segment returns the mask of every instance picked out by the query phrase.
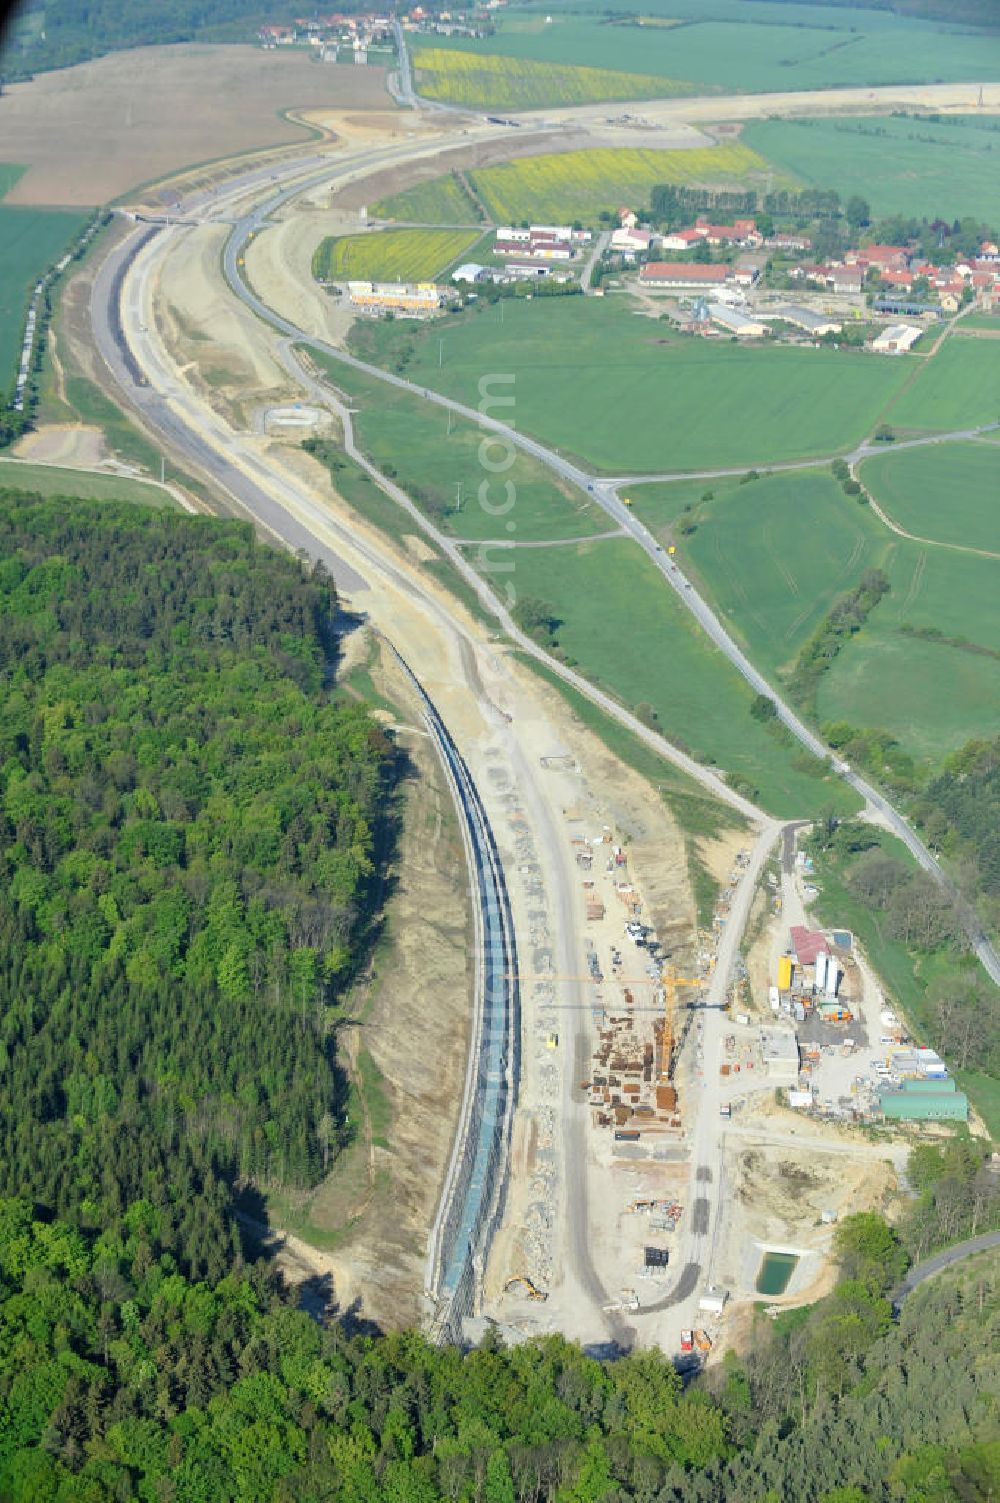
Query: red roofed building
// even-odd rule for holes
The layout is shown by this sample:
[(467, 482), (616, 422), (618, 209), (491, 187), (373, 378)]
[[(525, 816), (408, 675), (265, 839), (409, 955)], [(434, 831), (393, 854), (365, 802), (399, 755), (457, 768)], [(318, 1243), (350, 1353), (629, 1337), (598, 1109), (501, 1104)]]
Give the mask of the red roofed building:
[(900, 270), (893, 268), (888, 268), (880, 270), (881, 281), (890, 286), (907, 291), (911, 290), (914, 282), (914, 275), (908, 270)]
[(724, 265), (691, 263), (649, 262), (640, 268), (639, 279), (642, 285), (679, 289), (701, 289), (725, 284), (731, 268)]
[(856, 251), (850, 251), (845, 254), (845, 263), (875, 267), (879, 269), (892, 269), (903, 270), (908, 268), (910, 257), (906, 247), (878, 245), (872, 245)]
[(814, 964), (819, 954), (829, 952), (829, 945), (822, 931), (811, 931), (801, 925), (793, 925), (790, 931), (791, 942), (798, 964), (802, 966)]
[(662, 237), (662, 244), (665, 249), (680, 251), (689, 250), (704, 237), (699, 229), (690, 228), (671, 232)]
[(694, 227), (709, 244), (718, 245), (733, 243), (761, 245), (764, 237), (758, 231), (754, 219), (739, 219), (730, 225), (713, 224), (708, 221), (706, 216), (699, 216)]

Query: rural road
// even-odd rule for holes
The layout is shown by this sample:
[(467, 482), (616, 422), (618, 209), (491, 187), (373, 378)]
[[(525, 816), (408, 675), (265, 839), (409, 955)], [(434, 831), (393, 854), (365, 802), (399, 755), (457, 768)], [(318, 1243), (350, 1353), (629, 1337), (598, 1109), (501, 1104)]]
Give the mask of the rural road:
[[(414, 595), (419, 589), (378, 547), (365, 543), (270, 467), (266, 457), (228, 429), (185, 405), (182, 380), (163, 358), (142, 319), (148, 300), (150, 266), (187, 230), (168, 225), (132, 263), (144, 231), (129, 237), (104, 264), (95, 285), (92, 315), (97, 346), (128, 397), (169, 444), (216, 480), (277, 537), (323, 559), (341, 588), (353, 592), (367, 588), (363, 573), (346, 564), (330, 540), (341, 536), (348, 556), (365, 559), (404, 592)], [(289, 342), (312, 348), (366, 374), (449, 409), (532, 454), (556, 474), (592, 496), (620, 530), (633, 538), (712, 637), (754, 687), (775, 700), (772, 690), (748, 663), (708, 608), (618, 496), (614, 487), (499, 421), (360, 360), (296, 327), (262, 303), (242, 280), (238, 265), (246, 240), (278, 208), (315, 182), (353, 181), (380, 166), (445, 150), (448, 143), (443, 137), (411, 146), (341, 152), (307, 177), (299, 167), (265, 174), (280, 184), (265, 202), (237, 218), (223, 254), (226, 278), (245, 305), (283, 337), (285, 359), (297, 362)], [(721, 1003), (759, 873), (781, 826), (766, 819), (736, 893), (704, 1011), (702, 1099), (694, 1131), (690, 1214), (682, 1225), (683, 1252), (679, 1285), (652, 1310), (686, 1310), (699, 1284), (710, 1277), (712, 1256), (723, 1209), (722, 1158), (717, 1061), (722, 1037)], [(578, 691), (641, 741), (759, 826), (762, 812), (728, 788), (718, 775), (677, 750), (618, 703), (573, 670), (554, 660), (519, 628), (462, 553), (459, 543), (439, 533), (398, 487), (381, 475), (357, 449), (347, 421), (348, 452), (442, 550), (515, 645)], [(579, 1205), (569, 1196), (568, 1241), (575, 1278), (590, 1304), (603, 1295), (587, 1249), (586, 1186)], [(922, 864), (944, 882), (936, 863), (888, 803), (853, 774), (843, 774), (868, 802), (902, 825), (908, 845), (924, 853)], [(586, 1148), (567, 1115), (567, 1173), (574, 1181), (582, 1175)], [(815, 755), (826, 757), (829, 751), (780, 701), (774, 700), (782, 718)], [(200, 216), (219, 219), (227, 198), (236, 203), (232, 182), (196, 203)], [(569, 885), (555, 894), (567, 936), (574, 932)], [(123, 293), (128, 340), (118, 322), (118, 292)], [(991, 949), (994, 979), (1000, 981), (1000, 963)], [(331, 406), (331, 392), (323, 387), (323, 401)], [(604, 1322), (617, 1338), (618, 1322)]]
[[(421, 595), (420, 586), (399, 571), (384, 552), (361, 541), (354, 530), (314, 503), (271, 464), (253, 439), (236, 433), (200, 404), (166, 357), (146, 311), (152, 303), (160, 256), (168, 254), (175, 237), (191, 233), (183, 226), (139, 227), (114, 252), (96, 279), (91, 311), (95, 342), (126, 395), (133, 400), (150, 426), (198, 468), (218, 478), (242, 508), (260, 519), (273, 536), (324, 560), (341, 586), (353, 593), (368, 587), (367, 569), (347, 564), (344, 556), (370, 564), (376, 575), (392, 579), (393, 587), (415, 597)], [(752, 821), (760, 812), (723, 784), (717, 775), (675, 750), (614, 701), (550, 658), (519, 630), (451, 540), (441, 538), (441, 546), (501, 622), (513, 643), (564, 677), (663, 756), (673, 760), (715, 796), (725, 800)], [(594, 1327), (619, 1346), (628, 1343), (628, 1327), (603, 1309), (608, 1297), (595, 1273), (588, 1248), (586, 1185), (567, 1200), (567, 1266), (582, 1309), (591, 1308)], [(566, 970), (578, 963), (575, 870), (553, 889), (558, 918), (555, 926)], [(348, 451), (429, 536), (438, 537), (405, 493), (384, 477), (356, 449), (347, 424)], [(521, 796), (545, 805), (534, 793), (531, 780), (539, 775), (529, 753), (516, 751), (517, 726), (509, 727), (511, 766), (516, 768)], [(544, 825), (536, 812), (537, 839), (543, 848), (554, 851), (564, 845), (556, 828)], [(568, 1155), (570, 1177), (576, 1177), (584, 1161), (582, 1153)], [(448, 634), (459, 635), (464, 631), (448, 614)], [(433, 609), (445, 622), (440, 601), (435, 597)], [(291, 353), (280, 341), (276, 351), (287, 358)], [(470, 678), (470, 695), (482, 692)], [(337, 548), (336, 538), (343, 538), (343, 554)], [(567, 1141), (580, 1129), (573, 1123)]]
[[(587, 493), (639, 547), (711, 640), (722, 651), (753, 690), (771, 700), (782, 723), (809, 753), (821, 760), (831, 759), (840, 776), (861, 798), (866, 807), (876, 810), (924, 871), (934, 878), (954, 903), (972, 947), (992, 980), (1000, 986), (1000, 958), (971, 908), (902, 814), (868, 781), (835, 759), (832, 752), (756, 669), (691, 582), (621, 498), (614, 483), (595, 476), (547, 446), (495, 418), (355, 356), (297, 327), (258, 298), (243, 278), (239, 265), (246, 243), (273, 211), (299, 191), (294, 188), (282, 191), (235, 222), (223, 253), (223, 268), (231, 289), (256, 315), (289, 338), (366, 375), (442, 407), (491, 432), (537, 459), (560, 478)], [(987, 428), (969, 429), (927, 440), (943, 442), (950, 438), (974, 436)], [(879, 447), (864, 443), (851, 452), (851, 458), (881, 451)]]
[(906, 1277), (892, 1296), (892, 1304), (896, 1307), (923, 1282), (944, 1269), (978, 1253), (1000, 1247), (1000, 1229), (965, 1241), (945, 1249), (911, 1268)]

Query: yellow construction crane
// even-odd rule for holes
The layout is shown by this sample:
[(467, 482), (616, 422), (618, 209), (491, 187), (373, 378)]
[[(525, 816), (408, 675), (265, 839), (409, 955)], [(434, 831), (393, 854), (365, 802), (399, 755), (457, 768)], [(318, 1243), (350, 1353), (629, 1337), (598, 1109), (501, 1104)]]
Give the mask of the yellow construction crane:
[(664, 1024), (662, 1044), (661, 1069), (660, 1080), (667, 1083), (672, 1077), (673, 1054), (676, 1041), (676, 1006), (677, 988), (682, 986), (699, 987), (703, 984), (702, 978), (686, 978), (677, 976), (671, 969), (664, 969), (660, 976), (664, 989)]

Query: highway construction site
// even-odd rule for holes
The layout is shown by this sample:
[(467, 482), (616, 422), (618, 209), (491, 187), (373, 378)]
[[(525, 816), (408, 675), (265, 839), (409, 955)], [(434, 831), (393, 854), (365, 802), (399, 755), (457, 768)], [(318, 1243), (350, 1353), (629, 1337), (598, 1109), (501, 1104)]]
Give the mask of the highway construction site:
[[(692, 1357), (725, 1344), (762, 1291), (762, 1259), (771, 1254), (796, 1260), (775, 1302), (802, 1300), (822, 1288), (836, 1217), (885, 1200), (906, 1147), (888, 1136), (874, 1143), (841, 1122), (803, 1117), (778, 1098), (767, 1044), (771, 951), (786, 945), (788, 916), (802, 896), (803, 873), (783, 870), (784, 910), (772, 909), (748, 956), (741, 949), (753, 903), (769, 901), (764, 879), (781, 827), (577, 675), (547, 659), (548, 666), (730, 809), (731, 827), (698, 847), (720, 890), (711, 924), (698, 930), (682, 831), (650, 784), (621, 764), (514, 652), (546, 658), (393, 483), (358, 456), (386, 499), (400, 507), (398, 536), (373, 526), (339, 495), (326, 470), (299, 449), (302, 422), (347, 440), (349, 416), (335, 389), (304, 375), (287, 348), (296, 335), (342, 346), (348, 325), (317, 293), (308, 269), (313, 244), (357, 214), (336, 201), (341, 184), (356, 205), (369, 174), (419, 172), (463, 137), (495, 138), (495, 128), (467, 119), (409, 117), (406, 131), (329, 113), (321, 120), (338, 145), (186, 188), (177, 210), (155, 226), (122, 226), (88, 288), (91, 329), (109, 389), (205, 489), (190, 500), (252, 517), (264, 535), (325, 561), (349, 610), (387, 661), (398, 648), (410, 683), (406, 735), (428, 736), (440, 756), (462, 833), (469, 879), (469, 1052), (463, 1088), (442, 1100), (427, 1158), (426, 1255), (414, 1299), (433, 1334), (473, 1339), (492, 1321), (512, 1339), (557, 1330), (600, 1352), (646, 1342)], [(426, 568), (432, 540), (481, 602), (473, 613)], [(349, 1237), (326, 1258), (335, 1287), (358, 1288)], [(430, 1039), (446, 1024), (428, 995), (422, 1023)]]

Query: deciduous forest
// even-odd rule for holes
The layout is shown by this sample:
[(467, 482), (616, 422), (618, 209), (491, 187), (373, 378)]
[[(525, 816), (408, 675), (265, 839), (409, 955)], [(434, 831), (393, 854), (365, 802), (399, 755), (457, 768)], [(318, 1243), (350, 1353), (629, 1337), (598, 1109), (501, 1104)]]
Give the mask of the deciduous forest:
[(709, 1381), (685, 1387), (668, 1359), (653, 1349), (602, 1364), (556, 1336), (509, 1350), (490, 1340), (471, 1353), (432, 1347), (414, 1332), (373, 1339), (322, 1327), (292, 1306), (262, 1267), (195, 1284), (177, 1272), (170, 1255), (155, 1255), (142, 1223), (94, 1238), (64, 1224), (38, 1221), (23, 1200), (0, 1201), (0, 1494), (25, 1499), (101, 1503), (134, 1498), (196, 1503), (328, 1500), (338, 1503), (643, 1503), (789, 1503), (853, 1503), (900, 1498), (919, 1503), (977, 1503), (995, 1495), (1000, 1476), (996, 1420), (999, 1304), (994, 1262), (942, 1277), (911, 1297), (895, 1325), (884, 1293), (906, 1257), (878, 1216), (852, 1217), (837, 1233), (842, 1279), (834, 1293), (812, 1309), (758, 1323), (750, 1357), (726, 1360)]

